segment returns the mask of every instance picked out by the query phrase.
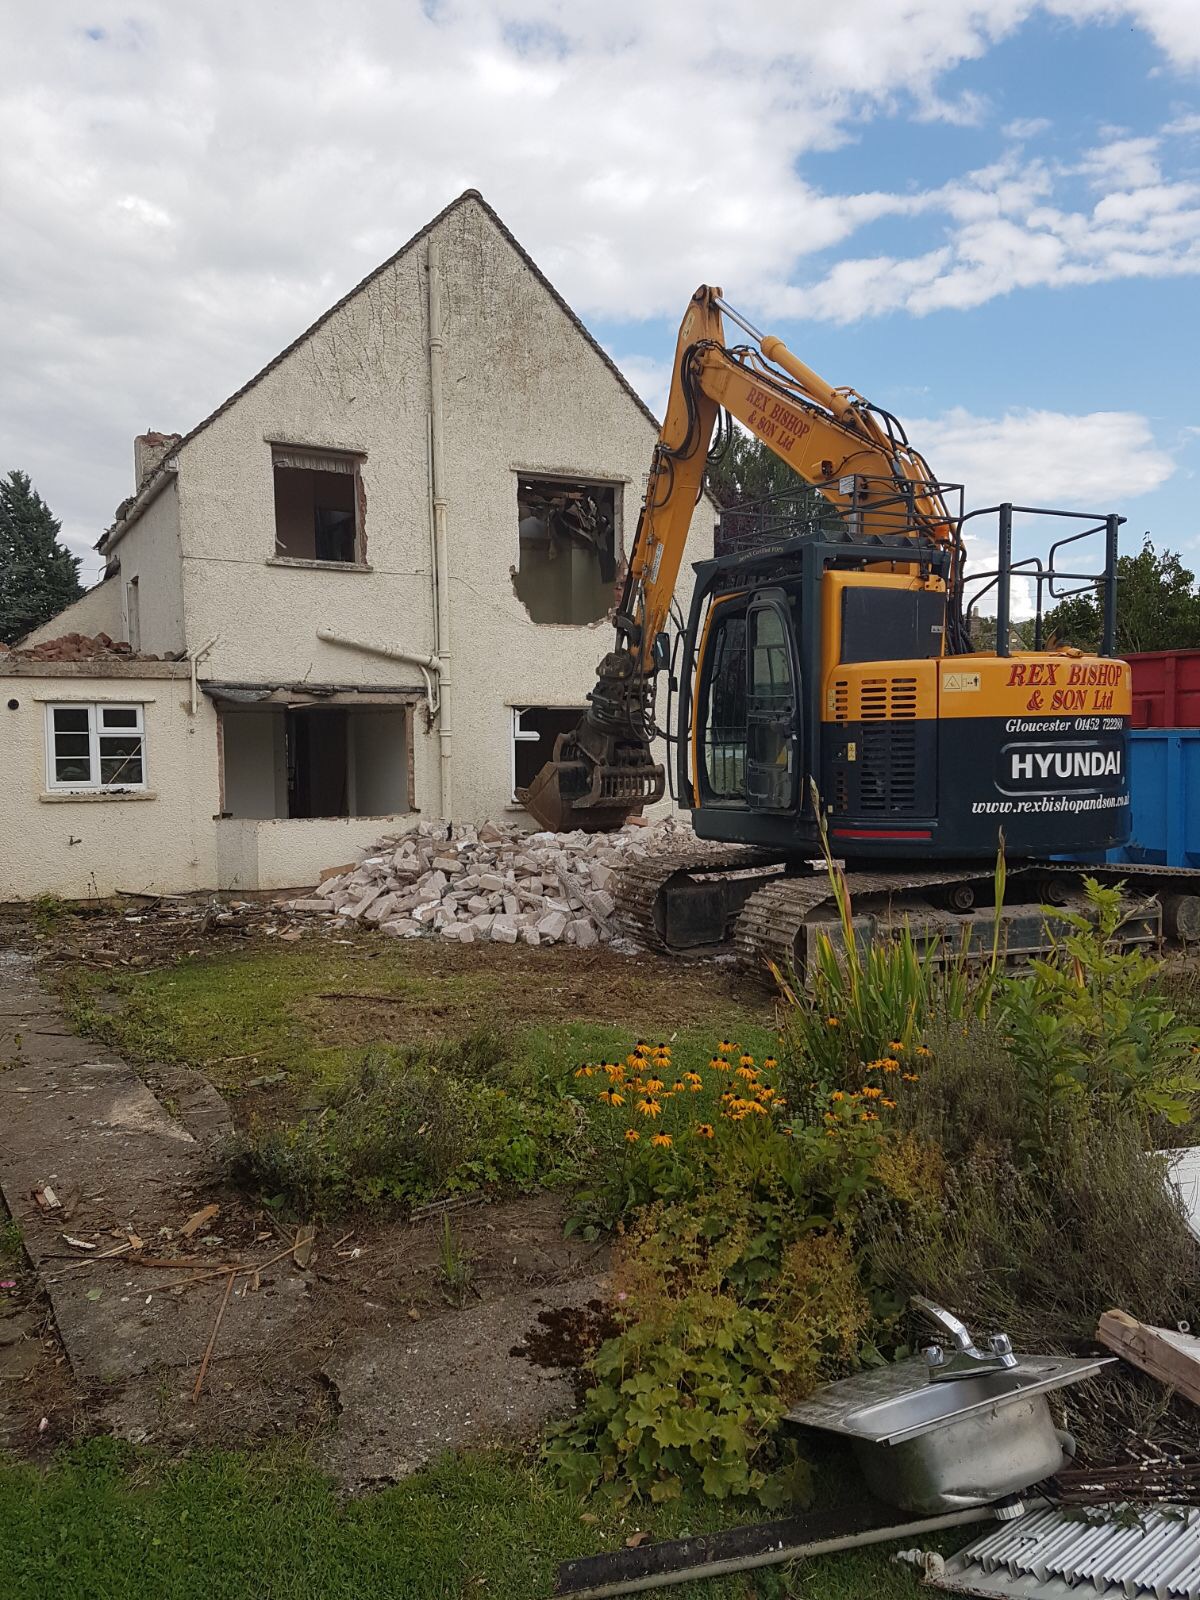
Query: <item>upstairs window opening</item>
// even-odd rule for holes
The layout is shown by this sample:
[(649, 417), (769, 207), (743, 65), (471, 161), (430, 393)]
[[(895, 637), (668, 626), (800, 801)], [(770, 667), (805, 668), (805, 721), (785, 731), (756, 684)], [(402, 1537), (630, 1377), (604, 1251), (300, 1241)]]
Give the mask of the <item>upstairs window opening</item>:
[(533, 622), (543, 624), (585, 625), (601, 621), (615, 606), (619, 548), (616, 521), (616, 491), (613, 485), (520, 477), (517, 488), (519, 563), (514, 572), (514, 589)]
[(359, 458), (349, 454), (274, 447), (273, 456), (276, 556), (295, 560), (358, 564), (363, 562), (363, 498)]

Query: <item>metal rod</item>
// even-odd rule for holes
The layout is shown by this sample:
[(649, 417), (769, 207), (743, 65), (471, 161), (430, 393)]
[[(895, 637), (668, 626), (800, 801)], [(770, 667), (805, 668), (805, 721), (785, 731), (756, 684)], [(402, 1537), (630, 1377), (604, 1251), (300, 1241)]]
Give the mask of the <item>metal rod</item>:
[(1009, 638), (1013, 507), (1011, 503), (1003, 503), (999, 509), (998, 577), (996, 624), (996, 654), (1002, 658), (1010, 655)]
[(1118, 544), (1118, 533), (1121, 520), (1117, 515), (1109, 515), (1105, 520), (1105, 534), (1106, 548), (1103, 611), (1103, 627), (1101, 655), (1112, 656), (1116, 654), (1116, 599)]
[(720, 311), (753, 338), (760, 343), (766, 336), (720, 297), (715, 299), (715, 304)]
[(844, 1513), (826, 1513), (673, 1541), (566, 1562), (560, 1567), (554, 1595), (575, 1600), (602, 1600), (705, 1578), (746, 1571), (890, 1541), (915, 1538), (941, 1530), (995, 1519), (994, 1504), (929, 1517), (895, 1521), (904, 1515), (895, 1511), (868, 1526), (827, 1533), (820, 1525), (845, 1520)]

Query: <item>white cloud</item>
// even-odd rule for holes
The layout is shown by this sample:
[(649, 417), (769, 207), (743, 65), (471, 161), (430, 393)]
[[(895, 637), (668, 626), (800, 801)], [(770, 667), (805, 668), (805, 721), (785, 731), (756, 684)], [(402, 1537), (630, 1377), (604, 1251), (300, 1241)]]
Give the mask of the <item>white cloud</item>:
[(965, 484), (968, 507), (1004, 502), (1098, 512), (1121, 511), (1129, 500), (1163, 486), (1176, 469), (1172, 456), (1156, 444), (1149, 421), (1138, 413), (1105, 411), (1080, 414), (1031, 409), (1010, 411), (999, 417), (982, 417), (957, 407), (936, 418), (906, 422), (908, 433), (923, 451), (940, 479)]
[[(0, 265), (0, 466), (28, 469), (79, 549), (89, 545), (130, 487), (130, 436), (149, 427), (188, 428), (465, 186), (478, 186), (584, 316), (618, 322), (677, 311), (696, 282), (723, 282), (748, 310), (852, 319), (884, 310), (968, 306), (1027, 283), (1197, 270), (1196, 207), (1181, 184), (1143, 181), (1156, 153), (1134, 151), (1095, 174), (1097, 215), (1054, 207), (1056, 176), (1034, 161), (997, 166), (926, 193), (822, 192), (804, 175), (804, 156), (844, 144), (880, 114), (975, 124), (987, 115), (980, 91), (945, 85), (946, 73), (980, 59), (1033, 15), (1039, 0), (843, 0), (732, 10), (721, 0), (609, 0), (605, 7), (548, 0), (427, 0), (421, 8), (352, 0), (335, 9), (297, 0), (287, 10), (227, 3), (182, 8), (162, 0), (91, 0), (87, 9), (0, 0), (5, 89), (0, 105), (0, 179), (5, 247)], [(1073, 21), (1133, 16), (1178, 66), (1200, 55), (1200, 9), (1189, 0), (1044, 0)], [(908, 261), (847, 248), (858, 230), (885, 217), (920, 219), (929, 233)], [(805, 257), (832, 248), (847, 258), (808, 289)]]
[(1004, 137), (1018, 141), (1033, 139), (1050, 130), (1053, 125), (1049, 118), (1040, 117), (1014, 119), (1002, 127)]

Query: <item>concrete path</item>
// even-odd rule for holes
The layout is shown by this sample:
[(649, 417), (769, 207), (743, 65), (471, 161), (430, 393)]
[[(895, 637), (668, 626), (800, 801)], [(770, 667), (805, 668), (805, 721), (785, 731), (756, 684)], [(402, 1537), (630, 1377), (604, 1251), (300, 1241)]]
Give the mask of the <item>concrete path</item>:
[[(211, 1178), (216, 1144), (228, 1124), (223, 1102), (201, 1077), (175, 1070), (170, 1097), (180, 1114), (172, 1115), (126, 1062), (71, 1033), (60, 1013), (37, 981), (31, 961), (14, 951), (0, 951), (0, 1191), (22, 1234), (25, 1247), (49, 1294), (60, 1335), (77, 1378), (90, 1383), (125, 1382), (153, 1369), (199, 1365), (225, 1285), (220, 1278), (179, 1291), (168, 1274), (131, 1265), (132, 1256), (95, 1261), (65, 1242), (64, 1232), (97, 1244), (94, 1255), (120, 1244), (115, 1232), (137, 1234), (149, 1253), (175, 1257), (188, 1247), (159, 1230), (177, 1231), (200, 1202), (195, 1198)], [(251, 1352), (284, 1338), (304, 1311), (309, 1291), (304, 1278), (284, 1270), (254, 1294), (245, 1294), (223, 1324), (220, 1349), (223, 1357)], [(43, 1211), (33, 1196), (49, 1183), (63, 1210)]]
[[(317, 1432), (317, 1457), (348, 1490), (401, 1477), (448, 1449), (502, 1439), (528, 1439), (572, 1405), (572, 1382), (561, 1367), (537, 1365), (521, 1347), (544, 1313), (582, 1307), (604, 1292), (593, 1248), (576, 1263), (541, 1260), (534, 1237), (503, 1236), (517, 1279), (456, 1311), (444, 1308), (415, 1325), (376, 1302), (398, 1270), (418, 1252), (419, 1240), (404, 1221), (375, 1239), (359, 1281), (349, 1284), (330, 1262), (301, 1273), (287, 1257), (263, 1272), (260, 1286), (241, 1276), (227, 1306), (201, 1405), (192, 1404), (192, 1386), (226, 1287), (226, 1275), (181, 1286), (197, 1273), (140, 1266), (134, 1249), (103, 1261), (99, 1255), (137, 1236), (143, 1257), (222, 1256), (229, 1250), (179, 1238), (181, 1225), (209, 1198), (219, 1147), (229, 1128), (227, 1107), (205, 1078), (184, 1068), (156, 1066), (142, 1077), (117, 1056), (72, 1033), (24, 954), (0, 948), (0, 1189), (48, 1296), (72, 1371), (85, 1390), (92, 1420), (125, 1438), (178, 1446)], [(20, 1381), (32, 1355), (31, 1328), (0, 1319), (0, 1381)], [(277, 1254), (278, 1240), (258, 1240), (250, 1218), (249, 1245), (229, 1254), (248, 1263)], [(46, 1211), (34, 1196), (49, 1184), (62, 1208)], [(516, 1273), (524, 1244), (537, 1262)], [(84, 1254), (64, 1234), (97, 1246)]]

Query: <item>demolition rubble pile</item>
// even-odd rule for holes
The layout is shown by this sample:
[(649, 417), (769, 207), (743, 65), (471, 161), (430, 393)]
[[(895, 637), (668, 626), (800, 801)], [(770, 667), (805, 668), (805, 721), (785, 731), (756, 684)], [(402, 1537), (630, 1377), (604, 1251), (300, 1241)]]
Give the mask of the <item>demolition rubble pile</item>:
[(478, 828), (424, 822), (411, 832), (382, 839), (351, 868), (326, 878), (312, 896), (287, 903), (294, 912), (320, 912), (379, 926), (385, 933), (410, 937), (430, 933), (467, 943), (483, 940), (534, 945), (564, 943), (587, 948), (615, 937), (613, 884), (618, 868), (635, 857), (676, 847), (689, 825), (671, 819), (649, 826), (629, 825), (616, 834), (531, 833), (487, 823)]

